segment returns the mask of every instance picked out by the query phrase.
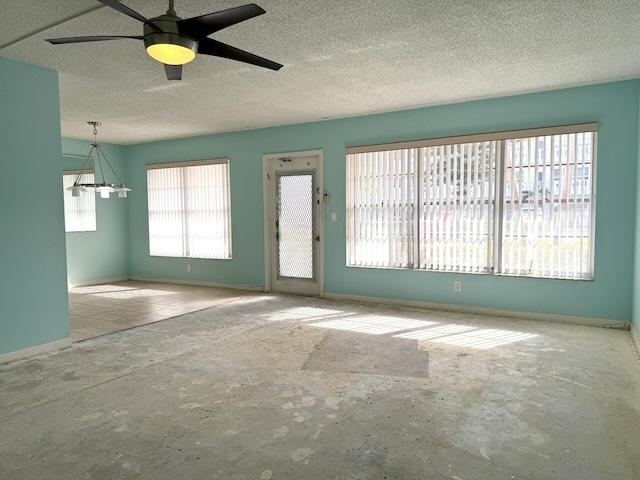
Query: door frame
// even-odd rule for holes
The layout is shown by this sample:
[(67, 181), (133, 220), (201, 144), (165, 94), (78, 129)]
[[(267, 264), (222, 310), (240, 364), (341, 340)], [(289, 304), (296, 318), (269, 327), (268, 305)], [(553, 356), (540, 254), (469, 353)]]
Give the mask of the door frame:
[(317, 233), (320, 238), (317, 245), (317, 271), (318, 293), (319, 297), (324, 297), (324, 207), (323, 196), (324, 192), (323, 179), (323, 149), (267, 154), (263, 154), (263, 201), (265, 277), (264, 292), (272, 292), (272, 269), (276, 268), (272, 261), (272, 251), (276, 248), (275, 241), (270, 231), (275, 223), (275, 209), (271, 208), (275, 202), (275, 186), (273, 178), (268, 178), (271, 163), (284, 158), (296, 158), (314, 156), (318, 156), (317, 181), (317, 187), (319, 191), (318, 198), (320, 202), (318, 206), (317, 225)]

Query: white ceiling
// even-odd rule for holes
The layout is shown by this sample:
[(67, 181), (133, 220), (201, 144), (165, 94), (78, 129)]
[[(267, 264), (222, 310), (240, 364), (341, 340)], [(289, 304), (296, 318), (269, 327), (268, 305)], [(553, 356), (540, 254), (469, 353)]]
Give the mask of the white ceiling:
[[(141, 41), (129, 40), (52, 46), (44, 38), (93, 35), (143, 35), (141, 23), (94, 0), (2, 0), (0, 20), (0, 55), (59, 71), (62, 132), (64, 137), (92, 139), (92, 129), (85, 121), (100, 120), (99, 140), (124, 144), (297, 123), (544, 90), (554, 88), (640, 77), (640, 0), (255, 0), (267, 13), (214, 34), (213, 38), (285, 65), (277, 72), (216, 57), (200, 56), (184, 67), (183, 81), (167, 81), (162, 65), (147, 56)], [(176, 0), (175, 8), (180, 18), (192, 17), (249, 3), (241, 0)], [(122, 0), (124, 4), (148, 18), (166, 13), (168, 0)]]

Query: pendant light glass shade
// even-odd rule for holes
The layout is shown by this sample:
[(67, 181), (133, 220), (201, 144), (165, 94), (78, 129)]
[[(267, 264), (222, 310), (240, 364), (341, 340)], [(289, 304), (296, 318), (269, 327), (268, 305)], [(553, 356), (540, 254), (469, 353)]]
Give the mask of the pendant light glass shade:
[(87, 189), (81, 186), (77, 186), (75, 185), (66, 189), (69, 191), (71, 191), (72, 195), (72, 197), (82, 197), (81, 193), (86, 191)]
[(118, 193), (118, 197), (121, 198), (127, 198), (127, 192), (130, 191), (131, 191), (131, 189), (124, 187), (120, 187), (116, 188), (116, 190)]
[(100, 193), (101, 198), (109, 198), (110, 194), (116, 190), (113, 187), (105, 185), (106, 186), (100, 186), (96, 187), (96, 192)]

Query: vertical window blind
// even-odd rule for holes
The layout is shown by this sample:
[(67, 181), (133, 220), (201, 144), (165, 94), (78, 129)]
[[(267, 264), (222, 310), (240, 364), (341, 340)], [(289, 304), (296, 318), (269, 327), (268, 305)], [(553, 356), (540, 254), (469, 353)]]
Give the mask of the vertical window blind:
[(73, 197), (72, 192), (67, 190), (68, 187), (72, 187), (77, 178), (79, 183), (94, 183), (94, 172), (85, 172), (78, 180), (79, 171), (68, 171), (63, 173), (63, 190), (65, 225), (65, 232), (96, 231), (96, 220), (95, 195), (92, 190), (84, 193), (81, 197)]
[(594, 180), (597, 124), (587, 124), (512, 132), (420, 141), (369, 147), (351, 147), (347, 149), (347, 265), (378, 268), (399, 268), (470, 273), (493, 273), (554, 278), (593, 279), (593, 236), (595, 189)]
[(493, 245), (494, 232), (490, 225), (494, 217), (495, 189), (496, 141), (477, 142), (425, 147), (420, 153), (422, 162), (420, 214), (421, 228), (419, 268), (428, 270), (470, 272), (474, 273), (490, 271), (493, 266), (491, 252)]
[(592, 277), (591, 266), (593, 211), (593, 173), (595, 132), (582, 132), (560, 135), (509, 139), (505, 143), (505, 165), (503, 230), (502, 271), (509, 274), (564, 278), (588, 278)]
[(147, 165), (147, 176), (150, 255), (155, 256), (200, 258), (223, 259), (231, 258), (231, 225), (229, 175), (229, 159), (217, 159), (205, 161)]
[(414, 257), (411, 249), (414, 239), (413, 217), (414, 211), (413, 193), (415, 174), (413, 150), (397, 150), (393, 151), (369, 152), (349, 157), (347, 164), (348, 197), (347, 224), (351, 227), (348, 243), (349, 265), (403, 268), (412, 267)]

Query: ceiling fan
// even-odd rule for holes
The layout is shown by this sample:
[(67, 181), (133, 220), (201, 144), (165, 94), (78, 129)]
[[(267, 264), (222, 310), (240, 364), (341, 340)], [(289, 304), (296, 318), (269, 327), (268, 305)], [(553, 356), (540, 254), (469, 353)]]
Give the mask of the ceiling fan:
[(226, 58), (278, 71), (283, 65), (212, 39), (207, 36), (235, 24), (266, 13), (262, 8), (255, 4), (249, 4), (183, 20), (177, 16), (174, 7), (174, 0), (169, 0), (169, 8), (165, 15), (148, 19), (116, 0), (97, 0), (105, 5), (144, 23), (143, 36), (89, 36), (46, 39), (51, 44), (79, 43), (123, 39), (132, 39), (143, 40), (148, 54), (157, 61), (163, 63), (168, 80), (182, 80), (182, 65), (195, 59), (196, 53)]

